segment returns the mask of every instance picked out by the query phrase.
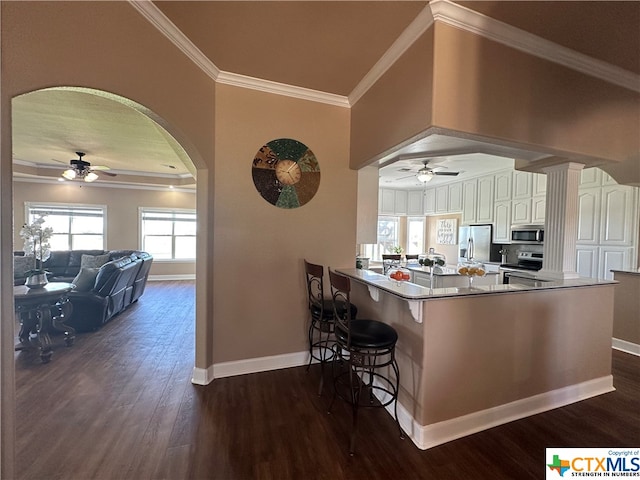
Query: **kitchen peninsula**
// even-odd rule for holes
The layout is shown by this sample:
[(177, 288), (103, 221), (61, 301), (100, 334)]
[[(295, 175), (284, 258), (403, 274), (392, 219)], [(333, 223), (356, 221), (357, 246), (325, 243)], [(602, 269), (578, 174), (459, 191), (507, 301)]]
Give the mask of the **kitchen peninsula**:
[(337, 269), (339, 273), (351, 277), (351, 300), (358, 305), (358, 317), (384, 321), (398, 331), (397, 358), (400, 369), (399, 415), (402, 426), (418, 447), (426, 449), (501, 424), (614, 390), (611, 372), (611, 343), (613, 319), (614, 282), (584, 278), (546, 283), (542, 286), (492, 284), (472, 288), (460, 287), (431, 289), (407, 282), (397, 282), (369, 270)]

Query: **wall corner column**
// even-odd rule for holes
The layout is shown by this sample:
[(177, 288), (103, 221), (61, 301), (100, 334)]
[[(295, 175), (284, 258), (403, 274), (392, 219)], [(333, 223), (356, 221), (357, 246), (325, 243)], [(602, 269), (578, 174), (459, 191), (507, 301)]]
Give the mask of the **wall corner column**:
[(545, 223), (544, 256), (543, 267), (539, 274), (542, 278), (561, 279), (579, 278), (579, 275), (576, 270), (576, 245), (578, 222), (578, 190), (581, 172), (585, 165), (571, 162), (547, 167), (543, 169), (547, 176)]

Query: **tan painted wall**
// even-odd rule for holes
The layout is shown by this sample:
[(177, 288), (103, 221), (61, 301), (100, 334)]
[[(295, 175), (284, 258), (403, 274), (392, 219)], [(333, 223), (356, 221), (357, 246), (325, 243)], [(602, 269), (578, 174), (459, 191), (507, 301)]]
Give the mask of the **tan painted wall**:
[[(217, 88), (216, 133), (215, 226), (216, 243), (214, 281), (216, 286), (214, 346), (214, 363), (301, 351), (307, 348), (307, 314), (303, 259), (334, 268), (353, 265), (355, 258), (357, 174), (348, 168), (349, 146), (349, 110), (341, 108), (262, 93), (220, 84)], [(251, 173), (252, 161), (258, 149), (268, 142), (278, 138), (293, 138), (307, 145), (315, 154), (320, 164), (321, 180), (317, 195), (305, 206), (290, 210), (277, 208), (264, 200), (254, 186)]]
[(376, 319), (392, 325), (398, 333), (397, 357), (401, 373), (400, 402), (420, 425), (429, 425), (595, 379), (611, 376), (611, 337), (613, 318), (614, 285), (559, 289), (429, 300), (423, 303), (423, 324), (415, 322), (405, 301), (383, 292), (378, 302), (372, 300), (365, 285), (352, 280), (352, 299), (358, 306), (358, 316)]
[(428, 29), (404, 54), (358, 101), (352, 108), (351, 135), (351, 155), (350, 164), (352, 168), (357, 169), (367, 164), (375, 156), (394, 146), (406, 141), (431, 126), (433, 59), (433, 29)]
[(640, 95), (589, 76), (436, 21), (435, 32), (435, 63), (433, 121), (435, 125), (456, 131), (476, 134), (489, 138), (504, 139), (526, 145), (570, 153), (573, 158), (584, 156), (622, 162), (635, 156), (640, 149)]
[[(12, 258), (13, 239), (12, 220), (11, 100), (14, 96), (41, 88), (56, 86), (82, 86), (115, 93), (143, 105), (159, 116), (167, 130), (177, 138), (198, 168), (213, 166), (213, 157), (215, 90), (212, 80), (165, 38), (127, 2), (0, 2), (1, 79), (0, 92), (1, 131), (0, 144), (0, 284), (2, 329), (1, 398), (0, 438), (2, 455), (0, 477), (13, 478), (14, 415), (13, 364)], [(198, 300), (197, 310), (204, 313), (203, 330), (213, 321), (207, 304), (200, 305), (204, 300)], [(211, 197), (199, 203), (199, 212), (207, 218), (206, 206), (213, 204)], [(204, 368), (210, 363), (201, 357), (200, 362)], [(205, 286), (210, 277), (205, 275), (201, 280)], [(210, 304), (214, 295), (205, 300)], [(201, 232), (207, 243), (206, 232)]]
[[(124, 249), (140, 249), (138, 207), (150, 207), (196, 209), (195, 194), (186, 192), (124, 189), (89, 186), (76, 183), (68, 183), (46, 184), (17, 181), (14, 185), (14, 250), (21, 250), (23, 242), (19, 235), (20, 228), (25, 222), (25, 202), (49, 202), (107, 206), (106, 250)], [(155, 260), (152, 265), (150, 275), (195, 275), (195, 262), (163, 262)]]
[(614, 318), (613, 331), (613, 337), (628, 342), (640, 345), (640, 273), (627, 273), (619, 271), (614, 271), (614, 280), (620, 282), (615, 288)]
[(640, 146), (640, 95), (636, 93), (445, 24), (436, 23), (406, 52), (352, 108), (352, 133), (351, 168), (360, 168), (431, 127), (441, 128), (454, 134), (471, 134), (491, 143), (497, 140), (509, 142), (527, 150), (536, 150), (595, 164), (607, 161), (619, 162), (628, 161), (627, 171), (632, 170), (638, 161)]

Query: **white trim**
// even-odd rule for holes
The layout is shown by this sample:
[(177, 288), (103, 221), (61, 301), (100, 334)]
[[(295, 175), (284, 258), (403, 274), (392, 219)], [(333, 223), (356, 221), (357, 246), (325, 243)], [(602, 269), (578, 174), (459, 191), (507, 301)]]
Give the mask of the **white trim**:
[(195, 46), (182, 31), (165, 16), (151, 1), (129, 0), (130, 4), (167, 38), (195, 63), (202, 71), (215, 81), (225, 84), (301, 99), (343, 107), (350, 107), (347, 97), (343, 96), (256, 78), (234, 73), (222, 71)]
[(386, 72), (422, 35), (427, 29), (433, 25), (434, 19), (428, 4), (416, 17), (400, 35), (383, 55), (352, 91), (348, 97), (350, 105), (354, 105)]
[(640, 75), (578, 52), (512, 26), (447, 0), (431, 0), (429, 4), (435, 21), (439, 21), (538, 57), (636, 92), (640, 92)]
[(147, 281), (172, 281), (191, 280), (195, 280), (196, 277), (195, 274), (176, 274), (172, 275), (149, 275)]
[[(157, 185), (159, 186), (136, 184), (130, 184), (116, 183), (110, 181), (106, 183), (100, 183), (96, 182), (90, 183), (75, 183), (84, 188), (92, 188), (96, 187), (101, 188), (128, 189), (140, 190), (167, 191), (196, 194), (195, 188), (183, 188), (175, 186), (171, 187), (168, 185)], [(68, 185), (73, 185), (72, 183), (67, 181), (61, 182), (56, 177), (44, 178), (30, 178), (13, 176), (13, 181), (18, 182), (47, 184)]]
[(282, 95), (294, 98), (328, 104), (330, 105), (349, 108), (350, 106), (349, 99), (344, 96), (285, 84), (234, 73), (221, 71), (217, 79), (219, 83), (260, 91), (273, 94)]
[(308, 364), (309, 358), (309, 351), (285, 354), (234, 361), (219, 363), (213, 365), (214, 378), (221, 378), (280, 369), (303, 366)]
[(129, 0), (130, 4), (157, 29), (176, 46), (200, 68), (204, 72), (215, 81), (220, 73), (220, 71), (217, 66), (206, 57), (188, 38), (183, 32), (164, 15), (164, 13), (149, 0)]
[[(408, 411), (399, 402), (398, 407), (398, 417), (400, 424), (405, 432), (420, 449), (425, 450), (487, 429), (558, 408), (615, 390), (613, 386), (613, 377), (610, 375), (565, 387), (495, 407), (476, 412), (452, 419), (425, 426), (418, 424)], [(393, 403), (385, 407), (393, 417)]]
[(213, 373), (213, 366), (209, 366), (207, 369), (203, 369), (194, 367), (193, 369), (191, 383), (198, 385), (207, 385), (212, 382), (214, 378)]
[(615, 338), (615, 336), (612, 340), (612, 348), (627, 353), (638, 356), (640, 356), (640, 344), (638, 344)]

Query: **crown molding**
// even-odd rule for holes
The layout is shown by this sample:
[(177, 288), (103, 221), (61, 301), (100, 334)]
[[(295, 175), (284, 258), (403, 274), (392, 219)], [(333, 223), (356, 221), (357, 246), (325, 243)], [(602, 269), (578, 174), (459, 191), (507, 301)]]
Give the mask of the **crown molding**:
[(386, 72), (418, 39), (433, 23), (434, 19), (428, 4), (400, 35), (378, 61), (353, 90), (348, 97), (350, 105), (354, 105)]
[(131, 5), (159, 31), (186, 55), (204, 72), (215, 81), (220, 73), (220, 71), (217, 66), (206, 57), (168, 18), (149, 0), (128, 0)]
[(224, 84), (275, 94), (337, 106), (342, 107), (350, 107), (349, 99), (345, 96), (333, 94), (315, 90), (271, 81), (229, 72), (221, 71), (217, 78), (217, 82)]
[(165, 185), (159, 185), (157, 186), (145, 184), (131, 184), (111, 182), (93, 182), (89, 183), (83, 182), (74, 182), (70, 181), (60, 182), (57, 178), (49, 177), (50, 178), (42, 177), (38, 178), (34, 177), (26, 177), (14, 176), (12, 181), (16, 182), (38, 184), (44, 184), (66, 186), (77, 186), (85, 188), (107, 188), (120, 189), (143, 190), (147, 190), (167, 192), (177, 192), (195, 194), (196, 188), (172, 187)]
[(222, 71), (212, 62), (188, 39), (184, 33), (149, 0), (129, 0), (130, 4), (141, 14), (159, 31), (175, 45), (203, 71), (216, 82), (259, 91), (338, 106), (345, 107), (350, 107), (347, 97), (270, 81), (233, 73)]
[(434, 20), (441, 22), (500, 43), (510, 47), (541, 58), (619, 86), (635, 91), (640, 93), (640, 75), (588, 56), (499, 21), (448, 0), (432, 0), (429, 4)]

